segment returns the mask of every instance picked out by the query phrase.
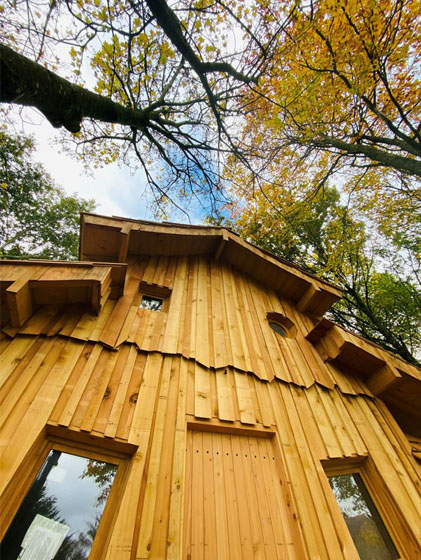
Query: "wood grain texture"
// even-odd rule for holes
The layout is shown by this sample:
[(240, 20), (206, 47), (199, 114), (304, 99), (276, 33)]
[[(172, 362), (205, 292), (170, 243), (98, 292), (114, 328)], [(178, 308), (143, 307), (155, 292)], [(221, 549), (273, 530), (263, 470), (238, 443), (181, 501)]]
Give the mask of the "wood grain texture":
[[(418, 372), (376, 349), (366, 371), (358, 373), (329, 358), (343, 344), (337, 332), (328, 329), (316, 344), (305, 338), (314, 326), (312, 319), (297, 310), (293, 304), (220, 260), (214, 261), (203, 255), (173, 257), (156, 255), (129, 262), (125, 295), (116, 301), (108, 300), (97, 318), (80, 305), (45, 304), (18, 330), (6, 329), (0, 340), (1, 361), (0, 386), (1, 497), (22, 496), (23, 473), (32, 468), (48, 440), (47, 425), (84, 441), (92, 438), (103, 446), (126, 445), (127, 476), (120, 488), (121, 496), (106, 542), (105, 560), (128, 560), (152, 558), (217, 558), (356, 559), (357, 554), (328, 483), (322, 465), (365, 464), (375, 498), (386, 505), (382, 515), (403, 556), (417, 558), (421, 536), (421, 483), (416, 444), (406, 437), (383, 401), (368, 388), (369, 368), (386, 363), (416, 384)], [(166, 287), (168, 296), (164, 312), (139, 309), (140, 285)], [(281, 338), (269, 326), (265, 315), (270, 311), (283, 314), (296, 326), (294, 337)], [(401, 541), (392, 530), (404, 522)], [(362, 357), (371, 351), (369, 343), (360, 344)], [(3, 520), (8, 524), (14, 508), (6, 508)], [(345, 335), (346, 344), (357, 344), (354, 335)]]
[[(155, 256), (129, 260), (124, 295), (117, 300), (107, 300), (99, 316), (95, 317), (82, 305), (44, 305), (24, 323), (20, 331), (10, 331), (14, 336), (18, 333), (51, 336), (61, 335), (85, 341), (102, 341), (106, 346), (115, 348), (126, 342), (134, 342), (140, 350), (172, 355), (180, 354), (189, 359), (194, 359), (207, 368), (231, 367), (250, 373), (263, 380), (279, 379), (307, 387), (316, 382), (330, 388), (336, 384), (331, 372), (318, 355), (313, 346), (304, 336), (309, 330), (308, 318), (286, 301), (279, 298), (275, 292), (226, 264), (214, 261), (205, 256), (183, 257)], [(170, 294), (161, 313), (138, 308), (140, 300), (140, 289), (144, 290), (149, 285), (166, 287)], [(272, 331), (266, 319), (267, 312), (282, 312), (299, 328), (301, 335), (295, 339), (284, 339)], [(349, 385), (348, 390), (354, 393), (356, 388)], [(98, 274), (106, 271), (106, 267), (98, 269)]]

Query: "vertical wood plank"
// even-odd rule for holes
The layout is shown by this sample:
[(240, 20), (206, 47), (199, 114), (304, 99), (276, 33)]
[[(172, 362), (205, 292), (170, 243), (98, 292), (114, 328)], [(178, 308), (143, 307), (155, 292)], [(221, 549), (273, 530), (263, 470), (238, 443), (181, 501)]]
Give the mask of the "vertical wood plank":
[(58, 422), (61, 426), (69, 426), (78, 405), (89, 381), (92, 373), (97, 363), (102, 350), (102, 346), (98, 344), (94, 346), (94, 347), (79, 377), (76, 382), (68, 400), (64, 407)]
[(33, 443), (42, 431), (69, 376), (80, 357), (85, 344), (70, 342), (64, 343), (56, 342), (61, 350), (59, 356), (48, 369), (48, 373), (39, 391), (26, 410), (18, 427), (13, 433), (13, 440), (4, 449), (1, 456), (0, 478), (1, 492), (7, 486), (16, 470), (26, 455)]
[(217, 398), (218, 400), (218, 415), (220, 420), (233, 421), (235, 420), (235, 416), (232, 391), (230, 378), (232, 374), (228, 368), (221, 370), (222, 369), (216, 371)]
[(249, 385), (249, 380), (247, 375), (234, 371), (234, 376), (237, 396), (240, 414), (240, 419), (242, 423), (249, 424), (255, 424), (256, 420), (256, 416), (254, 411), (252, 398)]
[(212, 414), (211, 403), (210, 380), (209, 381), (210, 372), (196, 363), (194, 370), (194, 386), (195, 388), (194, 413), (196, 417), (210, 419)]
[(188, 493), (187, 487), (188, 482), (185, 475), (186, 469), (187, 440), (186, 415), (187, 366), (186, 360), (180, 360), (180, 378), (178, 392), (177, 414), (175, 426), (175, 435), (173, 465), (171, 485), (171, 495), (169, 511), (168, 545), (167, 560), (178, 560), (182, 555), (182, 550), (185, 518), (184, 513), (184, 498)]
[(123, 368), (119, 370), (119, 382), (115, 394), (113, 405), (109, 416), (107, 420), (106, 428), (103, 434), (107, 437), (114, 438), (117, 430), (126, 396), (129, 383), (137, 356), (137, 349), (133, 346), (128, 347), (128, 355), (127, 360), (122, 364)]
[(207, 288), (208, 276), (208, 269), (207, 264), (204, 258), (198, 259), (197, 278), (196, 307), (196, 329), (194, 333), (195, 339), (195, 356), (198, 361), (209, 366), (210, 354), (209, 344), (210, 340), (208, 320), (210, 313), (211, 302), (208, 301), (208, 292)]
[(137, 547), (137, 557), (142, 558), (148, 558), (152, 545), (153, 524), (154, 520), (155, 510), (161, 504), (157, 504), (157, 494), (163, 441), (165, 429), (165, 417), (167, 409), (171, 370), (171, 359), (164, 359), (162, 366), (162, 379), (159, 391), (159, 395), (155, 418), (151, 443), (150, 456), (144, 497), (141, 518), (139, 535)]
[(174, 448), (176, 432), (175, 428), (177, 421), (177, 402), (179, 395), (180, 367), (180, 360), (167, 359), (171, 366), (167, 403), (165, 413), (164, 430), (161, 449), (155, 512), (153, 522), (152, 536), (150, 554), (150, 558), (167, 558), (169, 516), (170, 510), (171, 485), (173, 468)]
[(204, 485), (203, 462), (203, 436), (202, 432), (194, 432), (192, 438), (193, 438), (192, 455), (192, 493), (193, 497), (192, 510), (191, 554), (192, 559), (197, 560), (204, 560), (205, 539), (204, 530)]
[(213, 434), (213, 466), (214, 470), (213, 475), (215, 495), (215, 516), (218, 521), (217, 540), (217, 560), (221, 560), (230, 558), (228, 528), (227, 511), (225, 499), (225, 488), (224, 475), (222, 439), (221, 434)]

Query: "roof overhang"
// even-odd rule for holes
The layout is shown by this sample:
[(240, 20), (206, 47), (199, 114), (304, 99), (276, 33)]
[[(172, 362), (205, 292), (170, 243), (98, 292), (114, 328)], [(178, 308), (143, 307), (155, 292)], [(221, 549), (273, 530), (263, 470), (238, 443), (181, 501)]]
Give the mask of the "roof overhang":
[(421, 438), (421, 370), (387, 351), (355, 334), (345, 330), (326, 319), (322, 319), (309, 333), (306, 338), (315, 345), (323, 359), (327, 362), (331, 362), (358, 377), (362, 378), (367, 386), (373, 394), (382, 398), (406, 432)]
[(124, 262), (131, 256), (144, 256), (151, 255), (168, 256), (211, 255), (217, 261), (223, 261), (294, 301), (301, 312), (320, 317), (341, 297), (341, 290), (335, 286), (315, 277), (289, 262), (282, 260), (242, 239), (236, 234), (226, 228), (210, 226), (195, 226), (167, 223), (157, 223), (113, 217), (108, 217), (85, 213), (81, 217), (80, 260)]
[(39, 261), (31, 260), (25, 261), (3, 260), (0, 265), (1, 319), (2, 325), (10, 320), (12, 327), (21, 327), (30, 316), (38, 305), (53, 304), (71, 304), (82, 303), (86, 304), (97, 314), (108, 298), (115, 299), (123, 294), (126, 269), (127, 265), (123, 263), (113, 263), (61, 261)]

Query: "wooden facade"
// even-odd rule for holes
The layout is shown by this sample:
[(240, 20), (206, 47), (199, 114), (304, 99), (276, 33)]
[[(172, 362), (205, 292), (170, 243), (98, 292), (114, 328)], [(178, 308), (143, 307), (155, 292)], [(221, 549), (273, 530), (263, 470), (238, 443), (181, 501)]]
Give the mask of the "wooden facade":
[[(50, 446), (61, 445), (105, 457), (112, 456), (121, 464), (90, 557), (111, 560), (139, 560), (148, 558), (229, 560), (240, 559), (359, 559), (358, 554), (326, 476), (354, 469), (361, 474), (400, 557), (410, 560), (421, 558), (421, 371), (322, 317), (340, 295), (340, 290), (251, 245), (224, 228), (151, 223), (85, 214), (82, 218), (80, 259), (78, 263), (30, 262), (2, 262), (0, 269), (2, 331), (0, 389), (2, 531), (4, 535)], [(143, 294), (163, 300), (161, 312), (138, 307)], [(273, 331), (268, 322), (277, 321), (285, 330), (284, 337)]]

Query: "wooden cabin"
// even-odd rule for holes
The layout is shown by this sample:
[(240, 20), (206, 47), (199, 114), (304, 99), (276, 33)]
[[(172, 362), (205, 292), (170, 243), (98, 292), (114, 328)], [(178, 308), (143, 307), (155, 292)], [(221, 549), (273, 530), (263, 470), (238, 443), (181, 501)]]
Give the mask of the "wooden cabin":
[(3, 261), (0, 266), (1, 310), (1, 556), (3, 560), (77, 560), (206, 559), (211, 560), (264, 559), (316, 560), (421, 559), (421, 370), (334, 324), (323, 316), (341, 296), (340, 289), (256, 247), (224, 228), (149, 222), (84, 214), (82, 218), (79, 262)]

